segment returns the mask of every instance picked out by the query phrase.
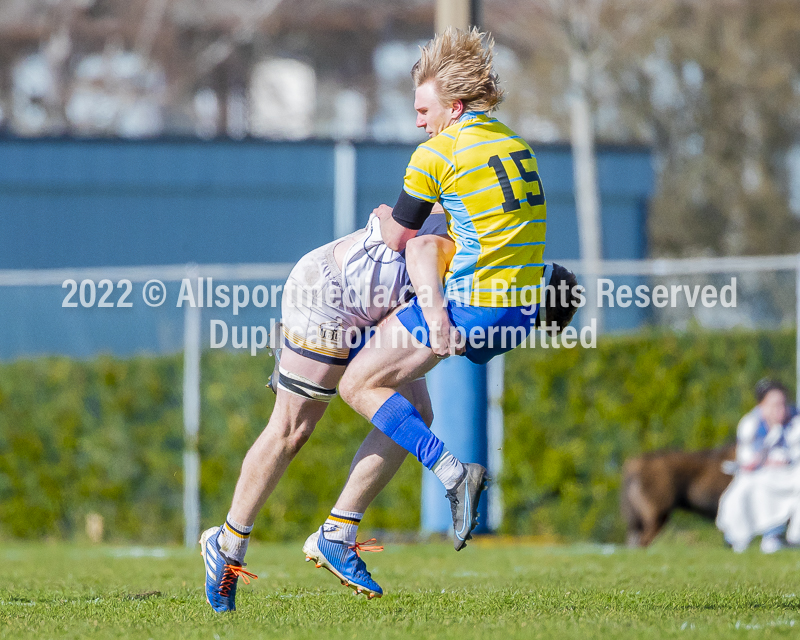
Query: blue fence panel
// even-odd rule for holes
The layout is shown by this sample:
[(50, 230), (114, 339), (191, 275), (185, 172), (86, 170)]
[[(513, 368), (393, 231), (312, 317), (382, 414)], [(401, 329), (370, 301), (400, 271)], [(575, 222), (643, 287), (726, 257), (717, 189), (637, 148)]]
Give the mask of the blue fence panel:
[(0, 269), (20, 269), (94, 266), (199, 263), (289, 262), (333, 238), (333, 146), (326, 143), (262, 143), (223, 141), (139, 142), (62, 140), (0, 141)]
[(357, 151), (356, 174), (357, 190), (356, 211), (358, 226), (364, 226), (371, 211), (380, 204), (394, 206), (402, 188), (405, 169), (415, 148), (415, 145), (399, 144), (359, 143), (356, 147)]
[[(177, 307), (181, 282), (166, 282), (167, 300), (162, 306), (150, 307), (144, 303), (142, 295), (143, 283), (134, 283), (127, 301), (132, 303), (131, 308), (99, 308), (96, 303), (90, 308), (81, 307), (78, 293), (70, 299), (79, 306), (65, 309), (62, 304), (69, 290), (56, 285), (38, 286), (0, 286), (0, 360), (50, 354), (62, 354), (85, 359), (104, 352), (125, 356), (141, 353), (173, 353), (183, 349), (184, 307)], [(212, 320), (224, 322), (228, 332), (226, 348), (232, 348), (232, 329), (237, 326), (239, 333), (245, 327), (249, 336), (252, 332), (251, 327), (262, 327), (268, 332), (280, 318), (280, 301), (271, 300), (261, 309), (251, 302), (234, 316), (232, 306), (205, 308), (201, 311), (202, 344), (207, 348), (211, 345), (210, 324)], [(225, 283), (231, 289), (234, 284), (246, 285), (251, 293), (257, 285), (264, 285), (268, 291), (282, 286), (283, 282), (250, 280), (236, 283), (214, 280), (214, 288)], [(122, 290), (115, 288), (107, 302), (116, 303)], [(103, 291), (96, 294), (98, 300)], [(245, 351), (250, 351), (249, 342)]]
[[(326, 141), (283, 143), (261, 141), (0, 139), (0, 269), (32, 269), (202, 263), (294, 262), (306, 252), (333, 239), (334, 144)], [(126, 355), (140, 351), (167, 352), (182, 348), (182, 311), (168, 304), (156, 311), (141, 304), (141, 285), (134, 285), (137, 308), (104, 314), (98, 309), (61, 309), (64, 291), (58, 287), (26, 288), (0, 287), (0, 325), (5, 331), (0, 343), (0, 359), (51, 352), (84, 357), (103, 350)], [(643, 258), (646, 254), (646, 208), (653, 181), (649, 151), (634, 149), (599, 148), (598, 165), (603, 211), (603, 249), (607, 258)], [(579, 250), (570, 148), (564, 146), (535, 147), (548, 203), (547, 259), (578, 259)], [(371, 210), (380, 203), (394, 204), (402, 187), (403, 173), (415, 145), (357, 143), (356, 218), (363, 226)], [(646, 317), (644, 309), (608, 309), (605, 326), (611, 330), (638, 327)], [(265, 326), (279, 315), (279, 307), (256, 309), (251, 307), (226, 322)], [(226, 318), (229, 310), (204, 311), (206, 338), (209, 317)]]

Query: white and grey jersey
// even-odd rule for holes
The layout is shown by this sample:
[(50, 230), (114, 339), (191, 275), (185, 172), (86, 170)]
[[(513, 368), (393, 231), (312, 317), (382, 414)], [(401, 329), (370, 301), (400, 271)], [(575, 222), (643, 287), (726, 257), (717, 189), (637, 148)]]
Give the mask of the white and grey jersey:
[[(366, 226), (367, 235), (352, 245), (343, 259), (341, 284), (345, 294), (344, 304), (346, 309), (371, 324), (377, 324), (387, 313), (407, 300), (411, 286), (406, 269), (404, 255), (390, 249), (384, 242), (382, 238), (379, 219), (372, 217)], [(446, 223), (444, 214), (437, 214), (429, 217), (430, 222), (421, 228), (418, 235), (433, 234), (446, 235)]]
[(384, 243), (381, 235), (380, 220), (374, 217), (368, 223), (366, 236), (352, 245), (342, 259), (341, 282), (344, 294), (343, 304), (345, 309), (367, 323), (376, 324), (392, 309), (402, 303), (409, 284), (404, 257), (399, 253), (392, 250)]
[[(284, 288), (282, 303), (283, 332), (289, 347), (303, 355), (334, 364), (346, 364), (352, 345), (348, 340), (348, 332), (374, 326), (408, 298), (410, 286), (403, 255), (388, 248), (381, 237), (379, 218), (370, 218), (364, 234), (348, 249), (339, 268), (334, 258), (334, 250), (340, 239), (306, 254), (294, 267)], [(445, 214), (429, 216), (430, 223), (422, 228), (418, 234), (446, 234)]]

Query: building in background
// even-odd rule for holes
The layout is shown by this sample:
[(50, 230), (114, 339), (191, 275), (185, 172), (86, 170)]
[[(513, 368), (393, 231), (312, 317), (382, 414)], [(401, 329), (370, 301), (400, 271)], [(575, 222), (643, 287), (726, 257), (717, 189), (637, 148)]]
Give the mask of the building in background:
[[(324, 139), (413, 143), (423, 140), (408, 114), (413, 100), (409, 68), (417, 56), (417, 47), (433, 35), (434, 0), (229, 0), (5, 0), (0, 6), (0, 129), (10, 136), (256, 138), (291, 140)], [(591, 126), (600, 144), (645, 145), (654, 151), (656, 184), (647, 225), (647, 249), (651, 257), (790, 253), (800, 246), (797, 186), (800, 133), (800, 35), (795, 0), (712, 0), (708, 2), (601, 0), (587, 4), (579, 0), (557, 3), (572, 19), (566, 27), (547, 0), (483, 0), (481, 24), (497, 38), (497, 66), (509, 97), (501, 107), (501, 118), (535, 146), (570, 141), (571, 57), (579, 44), (589, 69), (584, 89), (591, 111)]]

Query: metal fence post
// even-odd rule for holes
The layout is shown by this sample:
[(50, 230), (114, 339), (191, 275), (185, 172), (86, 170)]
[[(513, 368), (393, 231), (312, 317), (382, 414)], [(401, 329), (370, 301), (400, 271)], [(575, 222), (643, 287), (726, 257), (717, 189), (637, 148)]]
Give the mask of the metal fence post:
[(339, 238), (353, 232), (356, 228), (357, 221), (356, 208), (356, 150), (353, 144), (348, 141), (337, 142), (334, 148), (334, 238)]
[[(183, 456), (184, 484), (183, 506), (184, 512), (184, 542), (186, 547), (192, 547), (197, 544), (200, 532), (200, 498), (199, 494), (200, 462), (198, 447), (198, 440), (200, 413), (200, 366), (201, 344), (201, 311), (198, 305), (187, 304), (184, 310), (184, 367), (183, 390), (183, 409), (185, 448)], [(190, 286), (197, 282), (198, 270), (194, 265), (187, 269)], [(202, 294), (198, 286), (198, 295)]]

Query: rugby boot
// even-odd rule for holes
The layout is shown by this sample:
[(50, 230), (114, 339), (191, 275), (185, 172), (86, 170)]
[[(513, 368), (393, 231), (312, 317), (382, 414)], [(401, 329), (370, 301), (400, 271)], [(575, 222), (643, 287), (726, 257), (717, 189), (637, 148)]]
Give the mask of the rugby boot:
[(249, 584), (250, 578), (257, 579), (256, 575), (245, 570), (241, 563), (227, 559), (219, 548), (218, 539), (220, 532), (220, 527), (213, 527), (203, 532), (200, 539), (201, 551), (204, 561), (206, 574), (205, 587), (207, 600), (214, 610), (218, 612), (236, 611), (235, 602), (238, 578), (242, 578), (245, 584)]
[(472, 538), (471, 532), (478, 524), (477, 519), (478, 515), (477, 510), (481, 494), (488, 485), (488, 479), (486, 475), (486, 469), (481, 465), (473, 463), (464, 463), (464, 475), (456, 486), (446, 492), (446, 497), (450, 501), (454, 530), (454, 547), (456, 551), (460, 551), (466, 545), (466, 541)]
[(303, 550), (306, 555), (306, 562), (314, 561), (317, 568), (325, 568), (340, 580), (342, 585), (350, 587), (358, 594), (363, 593), (370, 599), (384, 595), (382, 589), (372, 578), (363, 560), (360, 556), (360, 551), (378, 552), (383, 550), (382, 546), (372, 545), (374, 538), (362, 543), (357, 542), (352, 546), (343, 541), (326, 539), (322, 526), (318, 531), (309, 536), (303, 546)]

